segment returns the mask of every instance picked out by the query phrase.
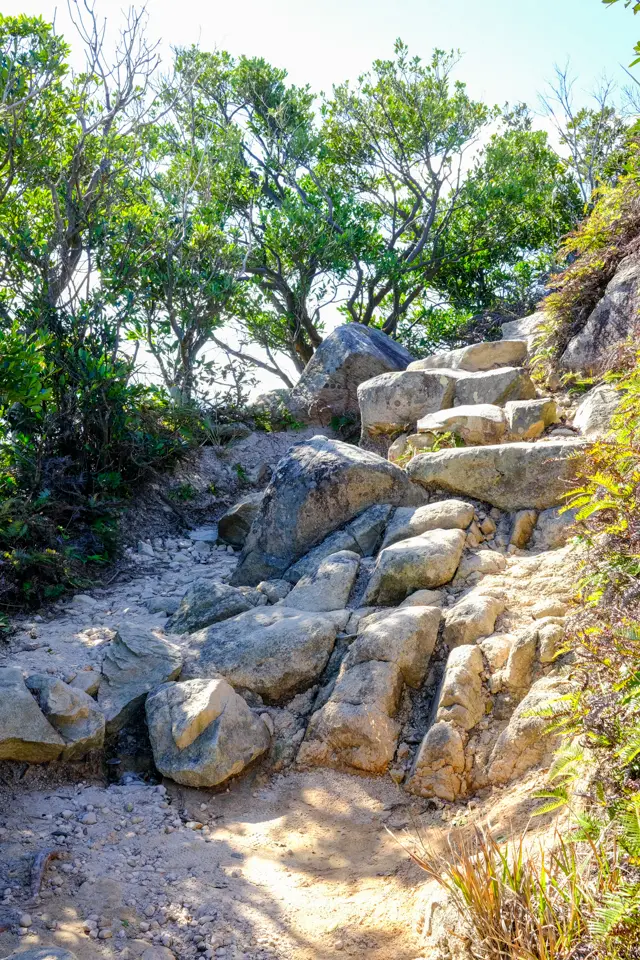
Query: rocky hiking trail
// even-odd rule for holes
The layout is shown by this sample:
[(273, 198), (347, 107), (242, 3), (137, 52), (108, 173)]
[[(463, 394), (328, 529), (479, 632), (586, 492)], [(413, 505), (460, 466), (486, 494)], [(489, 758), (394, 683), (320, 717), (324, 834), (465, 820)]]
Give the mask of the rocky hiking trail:
[[(570, 688), (571, 659), (561, 653), (565, 626), (572, 607), (579, 551), (568, 542), (573, 517), (559, 509), (587, 440), (605, 430), (615, 401), (609, 388), (596, 388), (578, 405), (565, 395), (541, 396), (525, 368), (535, 317), (505, 327), (503, 340), (451, 351), (398, 369), (399, 358), (381, 372), (367, 360), (360, 383), (341, 388), (351, 403), (356, 392), (363, 426), (360, 449), (314, 430), (270, 440), (274, 473), (265, 491), (246, 496), (220, 519), (177, 536), (156, 535), (131, 553), (132, 578), (78, 596), (38, 616), (18, 619), (0, 658), (0, 956), (42, 960), (230, 958), (321, 958), (339, 955), (407, 960), (455, 954), (443, 904), (394, 837), (412, 844), (418, 834), (440, 849), (480, 824), (502, 840), (529, 827), (532, 837), (545, 831), (550, 818), (531, 820), (533, 788), (547, 767), (553, 745), (536, 710)], [(313, 371), (316, 407), (324, 411), (336, 391)], [(459, 445), (432, 450), (436, 438), (453, 434)], [(257, 460), (258, 443), (249, 436), (243, 449)]]

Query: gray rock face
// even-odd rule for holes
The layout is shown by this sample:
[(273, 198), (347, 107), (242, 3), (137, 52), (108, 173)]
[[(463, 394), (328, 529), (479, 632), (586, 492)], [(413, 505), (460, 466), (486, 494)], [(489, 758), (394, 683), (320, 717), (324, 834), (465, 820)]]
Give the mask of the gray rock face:
[(262, 580), (281, 576), (291, 565), (334, 531), (374, 504), (417, 505), (424, 501), (424, 495), (398, 467), (375, 455), (341, 442), (319, 436), (295, 445), (279, 463), (251, 529), (232, 580), (235, 585), (248, 584), (253, 585)]
[(451, 370), (408, 370), (401, 373), (384, 374), (360, 385), (358, 392), (362, 424), (361, 444), (378, 449), (384, 446), (385, 454), (391, 437), (400, 432), (412, 432), (417, 421), (428, 414), (453, 406), (456, 384), (459, 375)]
[(36, 700), (46, 718), (66, 743), (61, 755), (63, 760), (78, 760), (93, 750), (99, 749), (103, 746), (105, 734), (105, 717), (92, 697), (80, 690), (74, 688), (60, 680), (48, 675), (33, 675), (27, 678), (26, 685)]
[(441, 615), (439, 608), (426, 606), (408, 606), (396, 610), (385, 618), (365, 627), (352, 644), (344, 662), (347, 669), (359, 663), (375, 661), (396, 663), (406, 684), (418, 689), (423, 682), (437, 638)]
[(182, 656), (178, 647), (166, 640), (157, 637), (149, 631), (122, 626), (111, 642), (103, 659), (101, 680), (98, 695), (98, 703), (105, 715), (107, 734), (115, 733), (133, 719), (142, 706), (147, 694), (161, 683), (178, 678), (182, 667)]
[(263, 581), (257, 585), (256, 589), (267, 597), (268, 602), (273, 604), (285, 598), (291, 590), (291, 585), (287, 580), (281, 579), (273, 579), (275, 580)]
[(360, 557), (356, 552), (345, 550), (329, 556), (322, 561), (316, 573), (300, 580), (281, 603), (287, 607), (316, 612), (336, 610), (343, 610), (346, 606), (358, 572)]
[(309, 613), (278, 605), (252, 610), (191, 635), (191, 645), (183, 677), (190, 678), (223, 676), (235, 689), (255, 693), (272, 703), (283, 702), (305, 689), (315, 681), (325, 667), (332, 652), (337, 632), (345, 626), (349, 615), (347, 611), (328, 613)]
[(203, 579), (199, 579), (190, 587), (181, 601), (177, 611), (167, 622), (166, 629), (174, 633), (190, 633), (251, 609), (255, 605), (243, 591), (225, 584)]
[(519, 366), (525, 362), (528, 354), (527, 342), (520, 339), (505, 339), (498, 341), (487, 341), (453, 350), (440, 352), (421, 360), (415, 361), (409, 365), (408, 370), (440, 369), (449, 368), (471, 372), (487, 371), (497, 367)]
[(24, 761), (32, 763), (48, 762), (60, 758), (66, 743), (46, 718), (26, 686), (20, 669), (11, 667), (0, 668), (0, 759)]
[(640, 258), (634, 255), (623, 259), (614, 276), (608, 284), (604, 295), (587, 320), (585, 326), (569, 343), (561, 359), (562, 366), (566, 369), (588, 373), (598, 372), (605, 364), (608, 352), (617, 346), (625, 342), (637, 326), (640, 307)]
[(474, 516), (474, 509), (472, 505), (460, 500), (450, 499), (414, 508), (408, 508), (400, 507), (396, 509), (387, 529), (381, 550), (399, 541), (418, 536), (431, 530), (444, 529), (466, 529), (472, 521)]
[(247, 537), (252, 523), (259, 509), (264, 494), (262, 491), (247, 495), (226, 511), (218, 521), (218, 537), (228, 544), (239, 547), (243, 547)]
[(427, 416), (418, 421), (417, 428), (419, 433), (431, 433), (436, 435), (444, 433), (452, 433), (468, 445), (480, 445), (501, 443), (505, 435), (507, 426), (505, 414), (501, 407), (488, 403), (459, 406)]
[(511, 438), (522, 440), (535, 439), (543, 433), (544, 429), (558, 420), (556, 404), (554, 400), (550, 398), (510, 401), (505, 405), (505, 413)]
[(398, 603), (415, 590), (437, 587), (449, 582), (453, 577), (460, 561), (465, 542), (465, 533), (461, 530), (433, 530), (418, 536), (395, 543), (380, 552), (363, 601), (364, 605), (388, 605)]
[(590, 390), (580, 403), (576, 411), (573, 425), (587, 438), (595, 438), (605, 435), (611, 428), (611, 420), (623, 397), (620, 392), (609, 386), (603, 385)]
[(361, 383), (384, 373), (404, 370), (413, 358), (405, 348), (378, 330), (355, 323), (350, 323), (339, 327), (326, 337), (309, 362), (286, 401), (290, 410), (304, 422), (328, 425), (333, 416), (358, 416), (357, 388)]
[(503, 367), (498, 369), (472, 374), (466, 374), (459, 378), (455, 390), (455, 406), (460, 406), (480, 404), (488, 404), (503, 406), (509, 401), (532, 399), (536, 397), (535, 387), (528, 373), (523, 368), (513, 367)]
[(271, 736), (263, 720), (254, 715), (242, 697), (223, 679), (195, 679), (184, 682), (163, 684), (148, 696), (145, 706), (150, 739), (156, 766), (162, 774), (181, 784), (194, 787), (213, 787), (240, 773), (246, 766), (268, 749)]
[(312, 549), (284, 573), (283, 577), (291, 583), (297, 583), (301, 577), (312, 576), (316, 573), (322, 561), (332, 554), (346, 549), (365, 557), (375, 553), (394, 508), (387, 503), (370, 507), (343, 528), (327, 537), (322, 543)]
[(355, 665), (348, 669), (343, 666), (330, 698), (324, 706), (313, 714), (298, 755), (299, 762), (306, 765), (321, 766), (350, 767), (370, 773), (381, 773), (386, 770), (394, 755), (400, 728), (394, 717), (397, 711), (402, 689), (402, 676), (397, 664), (370, 661)]
[(575, 526), (577, 510), (573, 509), (562, 512), (561, 508), (553, 508), (541, 512), (538, 516), (537, 522), (533, 531), (532, 545), (535, 549), (544, 551), (559, 548), (565, 545), (568, 539), (576, 534)]
[(525, 340), (531, 348), (532, 342), (545, 320), (545, 316), (543, 312), (538, 312), (521, 319), (507, 322), (501, 325), (502, 336), (503, 340)]
[(586, 449), (585, 443), (561, 440), (533, 444), (521, 442), (492, 446), (451, 449), (415, 456), (406, 467), (408, 475), (429, 490), (441, 490), (480, 499), (506, 511), (513, 511), (529, 508), (543, 510), (561, 503), (575, 478), (580, 456)]

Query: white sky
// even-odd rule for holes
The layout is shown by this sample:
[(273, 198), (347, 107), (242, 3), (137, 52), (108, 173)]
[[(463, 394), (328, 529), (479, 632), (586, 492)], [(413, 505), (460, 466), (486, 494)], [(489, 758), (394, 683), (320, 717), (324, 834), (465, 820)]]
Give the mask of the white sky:
[[(457, 72), (474, 97), (501, 104), (523, 100), (535, 108), (538, 94), (556, 63), (564, 64), (569, 59), (580, 80), (575, 90), (579, 97), (605, 73), (625, 83), (621, 67), (631, 60), (634, 43), (640, 38), (640, 17), (635, 19), (620, 3), (608, 9), (598, 0), (536, 0), (534, 4), (518, 0), (233, 0), (147, 0), (150, 37), (160, 40), (164, 61), (170, 60), (171, 46), (198, 43), (205, 49), (226, 49), (233, 53), (260, 56), (288, 70), (290, 81), (330, 93), (332, 84), (357, 77), (376, 58), (391, 57), (394, 39), (401, 36), (413, 53), (427, 57), (434, 47), (459, 48), (464, 56)], [(71, 37), (65, 0), (2, 0), (2, 14), (38, 14), (48, 19), (55, 17), (58, 31)], [(116, 0), (98, 0), (97, 11), (115, 26), (126, 4)], [(282, 385), (279, 380), (265, 376), (261, 389)]]

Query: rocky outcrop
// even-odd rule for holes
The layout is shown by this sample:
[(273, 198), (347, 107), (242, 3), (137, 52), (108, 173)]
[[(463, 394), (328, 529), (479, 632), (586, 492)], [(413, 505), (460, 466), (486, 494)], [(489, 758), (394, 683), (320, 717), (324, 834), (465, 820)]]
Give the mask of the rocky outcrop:
[(579, 405), (574, 416), (573, 426), (585, 437), (594, 439), (605, 435), (611, 430), (611, 420), (623, 398), (620, 392), (614, 388), (606, 385), (602, 385), (594, 388), (588, 392)]
[(615, 274), (607, 286), (604, 295), (590, 315), (581, 331), (571, 339), (560, 360), (561, 365), (566, 369), (588, 373), (595, 373), (602, 370), (611, 351), (620, 346), (636, 332), (640, 307), (640, 259), (635, 255), (623, 259)]
[(235, 585), (256, 584), (262, 580), (281, 576), (290, 566), (328, 535), (374, 504), (417, 505), (424, 501), (424, 496), (418, 487), (410, 482), (403, 471), (382, 458), (344, 443), (319, 436), (293, 446), (278, 465), (253, 524), (232, 580)]
[(504, 339), (499, 341), (487, 341), (466, 346), (458, 349), (437, 353), (421, 360), (415, 361), (408, 366), (408, 370), (420, 370), (448, 368), (470, 372), (486, 371), (498, 367), (520, 366), (527, 360), (528, 350), (526, 341), (519, 339)]
[(570, 489), (577, 472), (580, 456), (587, 449), (584, 443), (562, 440), (534, 444), (517, 442), (511, 444), (443, 450), (432, 454), (421, 454), (413, 458), (407, 466), (408, 475), (429, 490), (440, 490), (483, 500), (502, 510), (513, 511), (529, 508), (542, 510), (559, 505)]
[(472, 505), (461, 500), (449, 499), (414, 508), (408, 508), (400, 507), (396, 509), (387, 527), (381, 550), (399, 541), (415, 537), (432, 530), (466, 529), (472, 522), (474, 515), (474, 509)]
[(460, 561), (465, 542), (465, 533), (461, 530), (435, 530), (395, 543), (380, 552), (363, 600), (365, 605), (386, 605), (398, 603), (417, 589), (437, 587), (449, 582), (453, 577)]
[(362, 426), (361, 445), (370, 449), (386, 452), (390, 442), (398, 433), (413, 431), (418, 420), (431, 413), (453, 406), (458, 376), (452, 370), (408, 370), (402, 373), (385, 374), (361, 384), (358, 390)]
[(257, 694), (269, 703), (284, 702), (309, 686), (319, 677), (329, 660), (338, 631), (345, 627), (349, 612), (312, 613), (278, 605), (253, 610), (190, 635), (189, 653), (182, 678), (223, 677), (237, 690)]
[(350, 322), (337, 328), (324, 339), (305, 368), (298, 382), (285, 401), (290, 411), (303, 422), (315, 424), (328, 425), (333, 417), (350, 416), (357, 420), (359, 413), (357, 389), (360, 384), (384, 373), (404, 370), (413, 359), (406, 349), (377, 329)]
[(98, 692), (98, 703), (105, 716), (107, 734), (115, 733), (135, 718), (142, 707), (148, 693), (161, 683), (178, 678), (182, 667), (182, 656), (178, 647), (148, 631), (122, 626), (111, 641), (103, 659), (100, 684)]
[(102, 749), (105, 736), (105, 717), (93, 698), (79, 689), (75, 689), (61, 680), (49, 675), (32, 675), (26, 679), (26, 685), (37, 702), (43, 714), (64, 741), (61, 758), (68, 761), (80, 759), (92, 751)]
[(64, 740), (44, 715), (24, 682), (21, 670), (14, 667), (0, 668), (0, 760), (19, 760), (34, 763), (40, 763), (58, 759), (61, 755), (66, 745)]
[(301, 578), (281, 603), (288, 607), (315, 612), (338, 610), (343, 610), (346, 606), (358, 572), (360, 557), (357, 553), (345, 550), (329, 556), (322, 561), (315, 574)]
[(241, 590), (225, 584), (204, 579), (199, 579), (191, 586), (182, 599), (177, 611), (167, 622), (166, 627), (167, 631), (179, 634), (193, 632), (242, 613), (266, 601), (255, 595), (256, 591)]
[(246, 541), (250, 528), (262, 502), (263, 492), (255, 492), (244, 497), (225, 512), (218, 521), (218, 535), (221, 540), (233, 546), (242, 547)]
[(270, 733), (263, 720), (254, 715), (244, 699), (223, 679), (195, 679), (185, 682), (161, 684), (148, 698), (145, 705), (149, 734), (156, 766), (162, 774), (181, 784), (194, 787), (213, 787), (240, 773), (246, 766), (267, 750), (270, 744)]

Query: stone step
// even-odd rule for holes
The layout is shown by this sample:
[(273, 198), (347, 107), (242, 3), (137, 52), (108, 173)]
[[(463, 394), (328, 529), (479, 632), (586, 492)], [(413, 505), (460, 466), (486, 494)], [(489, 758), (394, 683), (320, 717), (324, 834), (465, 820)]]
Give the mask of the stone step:
[(412, 370), (443, 369), (451, 369), (472, 372), (486, 371), (500, 367), (520, 366), (524, 364), (528, 357), (528, 346), (526, 340), (517, 338), (512, 340), (487, 341), (448, 351), (439, 352), (423, 359), (410, 363), (407, 369)]

